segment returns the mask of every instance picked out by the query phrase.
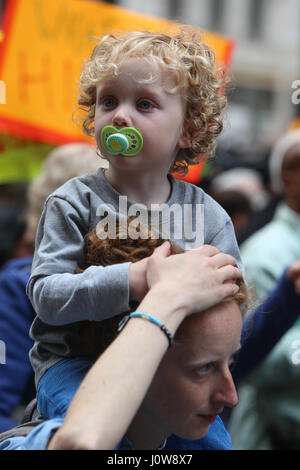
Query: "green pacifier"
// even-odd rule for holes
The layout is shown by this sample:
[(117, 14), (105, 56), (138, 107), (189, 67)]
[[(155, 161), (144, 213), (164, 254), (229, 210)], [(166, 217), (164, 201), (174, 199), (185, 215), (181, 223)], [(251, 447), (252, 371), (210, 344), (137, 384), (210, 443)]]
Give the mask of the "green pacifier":
[(121, 129), (117, 129), (112, 126), (106, 126), (102, 129), (100, 137), (102, 145), (107, 152), (113, 155), (117, 155), (134, 156), (140, 152), (143, 146), (143, 138), (139, 131), (134, 128), (130, 127), (125, 127)]

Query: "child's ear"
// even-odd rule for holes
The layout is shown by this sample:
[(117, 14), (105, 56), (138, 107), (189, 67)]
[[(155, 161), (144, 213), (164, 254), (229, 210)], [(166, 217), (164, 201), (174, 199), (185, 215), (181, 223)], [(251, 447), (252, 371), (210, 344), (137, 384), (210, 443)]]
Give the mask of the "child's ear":
[(190, 148), (192, 145), (192, 135), (191, 130), (186, 122), (183, 127), (182, 133), (179, 139), (178, 144), (179, 148), (183, 149), (188, 148)]

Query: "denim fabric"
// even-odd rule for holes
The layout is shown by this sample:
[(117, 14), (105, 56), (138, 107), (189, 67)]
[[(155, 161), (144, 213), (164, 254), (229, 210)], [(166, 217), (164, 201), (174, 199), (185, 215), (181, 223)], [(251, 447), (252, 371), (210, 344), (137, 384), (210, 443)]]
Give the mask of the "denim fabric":
[[(169, 437), (163, 450), (232, 450), (231, 440), (220, 418), (217, 417), (216, 421), (211, 425), (208, 434), (202, 439), (193, 441), (189, 441), (173, 435)], [(29, 436), (21, 437), (15, 437), (7, 439), (0, 443), (0, 450), (46, 450), (49, 441), (55, 431), (63, 424), (63, 418), (56, 418), (42, 423), (30, 432)], [(133, 450), (132, 446), (125, 436), (115, 448), (115, 450)]]
[(46, 419), (50, 419), (64, 417), (71, 402), (79, 386), (89, 369), (93, 365), (92, 361), (81, 359), (66, 359), (57, 363), (48, 370), (41, 379), (38, 384), (37, 391), (37, 403), (38, 409), (42, 417)]

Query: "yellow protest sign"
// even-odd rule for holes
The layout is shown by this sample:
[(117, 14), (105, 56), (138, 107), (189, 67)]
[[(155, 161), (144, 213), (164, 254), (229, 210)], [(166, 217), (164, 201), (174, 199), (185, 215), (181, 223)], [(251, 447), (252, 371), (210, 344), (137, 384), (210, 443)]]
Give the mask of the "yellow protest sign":
[[(72, 113), (77, 107), (78, 83), (83, 60), (89, 57), (95, 43), (91, 38), (111, 31), (141, 29), (156, 30), (165, 30), (173, 24), (169, 21), (140, 14), (103, 2), (95, 2), (84, 0), (9, 0), (5, 11), (3, 25), (3, 39), (0, 45), (0, 81), (5, 84), (6, 104), (0, 104), (0, 131), (23, 138), (57, 145), (73, 141), (87, 140), (82, 131), (72, 120)], [(233, 41), (211, 33), (206, 33), (205, 40), (216, 52), (220, 60), (228, 63)]]

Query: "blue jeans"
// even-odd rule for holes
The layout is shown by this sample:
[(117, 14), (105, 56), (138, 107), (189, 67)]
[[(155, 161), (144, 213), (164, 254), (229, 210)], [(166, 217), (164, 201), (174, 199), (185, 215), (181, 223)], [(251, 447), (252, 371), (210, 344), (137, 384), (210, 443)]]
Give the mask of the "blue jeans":
[(89, 369), (93, 365), (92, 361), (84, 359), (75, 359), (65, 359), (60, 361), (47, 370), (38, 383), (37, 392), (37, 405), (39, 412), (43, 418), (50, 419), (60, 417), (64, 417), (71, 402), (79, 386)]

